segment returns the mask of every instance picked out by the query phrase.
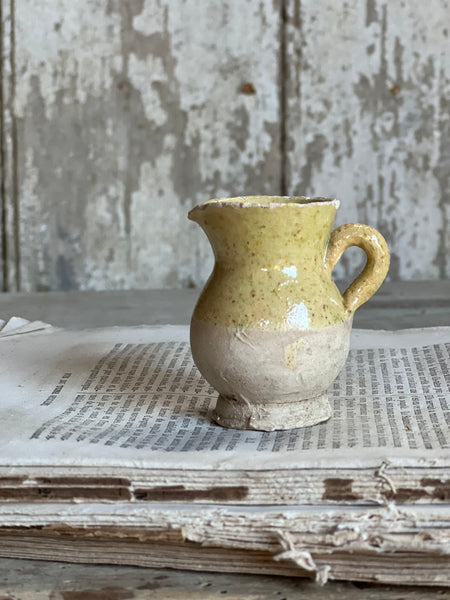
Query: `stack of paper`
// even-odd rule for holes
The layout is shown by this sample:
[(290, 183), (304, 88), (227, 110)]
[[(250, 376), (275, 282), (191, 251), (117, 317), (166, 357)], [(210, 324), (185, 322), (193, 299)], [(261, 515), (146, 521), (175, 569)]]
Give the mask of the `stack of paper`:
[(335, 414), (327, 423), (291, 431), (265, 432), (226, 430), (211, 422), (209, 415), (217, 397), (192, 364), (186, 327), (120, 328), (74, 332), (56, 330), (43, 324), (18, 323), (17, 335), (0, 336), (0, 552), (1, 556), (173, 567), (204, 570), (313, 576), (323, 583), (329, 578), (437, 585), (450, 583), (450, 328), (390, 332), (354, 331), (347, 365), (328, 392)]

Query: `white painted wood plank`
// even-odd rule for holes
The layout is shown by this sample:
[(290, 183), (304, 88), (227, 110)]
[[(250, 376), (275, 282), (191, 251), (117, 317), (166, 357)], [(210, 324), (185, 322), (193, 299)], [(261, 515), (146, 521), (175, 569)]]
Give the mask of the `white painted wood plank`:
[[(289, 193), (338, 197), (342, 202), (338, 223), (359, 221), (376, 227), (386, 236), (392, 252), (391, 279), (438, 279), (450, 276), (450, 7), (448, 0), (422, 0), (399, 1), (376, 0), (336, 2), (332, 0), (287, 0), (286, 54), (287, 80), (286, 122), (287, 180)], [(353, 272), (361, 256), (350, 251), (336, 270), (336, 276), (344, 278)]]
[(77, 0), (16, 0), (16, 83), (15, 112), (18, 128), (18, 158), (20, 219), (21, 283), (24, 291), (48, 289), (108, 289), (187, 286), (203, 282), (212, 266), (212, 255), (204, 234), (185, 218), (190, 207), (212, 196), (278, 192), (280, 178), (278, 77), (279, 7), (271, 1), (234, 0), (194, 3), (181, 0)]

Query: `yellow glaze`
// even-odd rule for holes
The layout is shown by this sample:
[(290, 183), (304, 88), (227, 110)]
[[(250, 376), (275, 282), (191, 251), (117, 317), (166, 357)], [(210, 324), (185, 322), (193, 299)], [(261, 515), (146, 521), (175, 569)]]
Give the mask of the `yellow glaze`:
[[(197, 222), (205, 231), (213, 248), (216, 260), (214, 269), (200, 297), (193, 315), (199, 320), (227, 327), (275, 330), (322, 328), (341, 323), (350, 317), (356, 308), (370, 297), (384, 280), (389, 266), (389, 255), (385, 241), (379, 233), (365, 225), (346, 225), (331, 232), (339, 201), (321, 198), (252, 196), (238, 198), (210, 200), (194, 208), (189, 214), (190, 219)], [(364, 249), (368, 257), (366, 268), (342, 296), (331, 278), (332, 270), (344, 250), (351, 245), (358, 245)]]

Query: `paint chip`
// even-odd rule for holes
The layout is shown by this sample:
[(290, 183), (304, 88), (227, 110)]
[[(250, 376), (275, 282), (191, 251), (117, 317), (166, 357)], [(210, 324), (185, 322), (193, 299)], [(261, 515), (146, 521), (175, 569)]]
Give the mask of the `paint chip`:
[(244, 83), (241, 88), (241, 93), (249, 95), (253, 95), (256, 94), (256, 90), (253, 84), (249, 82), (245, 83)]

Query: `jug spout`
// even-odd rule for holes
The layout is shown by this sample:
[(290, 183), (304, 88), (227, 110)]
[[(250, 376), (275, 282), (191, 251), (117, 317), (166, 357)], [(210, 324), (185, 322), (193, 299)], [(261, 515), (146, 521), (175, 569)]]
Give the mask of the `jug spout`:
[(189, 211), (188, 215), (188, 219), (200, 224), (201, 220), (201, 206), (203, 205), (198, 205)]

